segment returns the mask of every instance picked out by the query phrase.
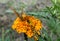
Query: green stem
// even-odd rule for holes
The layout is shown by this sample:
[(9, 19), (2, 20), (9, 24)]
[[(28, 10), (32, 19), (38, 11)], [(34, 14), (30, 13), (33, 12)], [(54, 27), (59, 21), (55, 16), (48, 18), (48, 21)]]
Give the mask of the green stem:
[(4, 28), (2, 26), (2, 41), (4, 41)]

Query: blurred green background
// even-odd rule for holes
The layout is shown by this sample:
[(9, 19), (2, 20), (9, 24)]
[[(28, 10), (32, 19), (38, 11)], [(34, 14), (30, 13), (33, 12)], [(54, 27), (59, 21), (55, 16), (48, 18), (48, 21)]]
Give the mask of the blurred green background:
[[(12, 10), (9, 8), (12, 7), (19, 13), (20, 13), (22, 9), (20, 8), (23, 8), (25, 12), (29, 15), (34, 16), (38, 18), (42, 21), (43, 27), (41, 31), (41, 34), (38, 39), (40, 40), (38, 41), (60, 41), (60, 0), (0, 0), (0, 41), (26, 41), (23, 33), (19, 34), (13, 30), (12, 31), (11, 26), (12, 24), (14, 19), (16, 19), (16, 15), (14, 15)], [(32, 38), (27, 38), (27, 41), (34, 41), (34, 39)]]

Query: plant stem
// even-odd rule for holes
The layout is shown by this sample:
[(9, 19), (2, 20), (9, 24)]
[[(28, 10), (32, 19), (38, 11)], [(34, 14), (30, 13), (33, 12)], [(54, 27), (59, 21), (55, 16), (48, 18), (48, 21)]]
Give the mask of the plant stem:
[(27, 35), (24, 33), (24, 37), (26, 41), (28, 41)]
[(15, 13), (17, 17), (20, 17), (18, 13), (19, 12), (15, 12), (17, 11), (11, 7), (12, 11), (13, 9), (14, 15)]
[(4, 28), (2, 26), (2, 41), (4, 41)]

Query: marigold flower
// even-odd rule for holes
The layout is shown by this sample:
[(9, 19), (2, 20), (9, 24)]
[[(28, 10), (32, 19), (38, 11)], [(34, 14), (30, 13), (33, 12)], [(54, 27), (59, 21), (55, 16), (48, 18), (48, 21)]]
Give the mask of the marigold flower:
[[(36, 40), (38, 40), (38, 39), (35, 35), (35, 33), (37, 33), (39, 36), (40, 34), (39, 30), (40, 31), (42, 27), (42, 25), (41, 21), (33, 16), (26, 15), (24, 12), (21, 17), (23, 18), (17, 17), (15, 21), (14, 19), (14, 22), (12, 26), (12, 29), (18, 32), (19, 33), (24, 33), (29, 37), (31, 38), (33, 35)], [(36, 32), (34, 32), (35, 30)]]

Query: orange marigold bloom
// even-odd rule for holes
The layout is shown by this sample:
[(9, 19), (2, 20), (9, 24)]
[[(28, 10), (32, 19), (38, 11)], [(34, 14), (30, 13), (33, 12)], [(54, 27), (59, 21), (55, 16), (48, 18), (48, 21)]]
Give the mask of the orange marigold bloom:
[(33, 36), (38, 40), (36, 36), (33, 35), (35, 35), (35, 31), (34, 33), (35, 30), (37, 34), (40, 35), (39, 29), (40, 31), (42, 27), (42, 25), (41, 21), (33, 16), (29, 16), (25, 14), (21, 14), (23, 15), (21, 17), (23, 18), (21, 18), (17, 17), (12, 26), (12, 29), (18, 32), (19, 33), (24, 33), (29, 37), (31, 38)]

